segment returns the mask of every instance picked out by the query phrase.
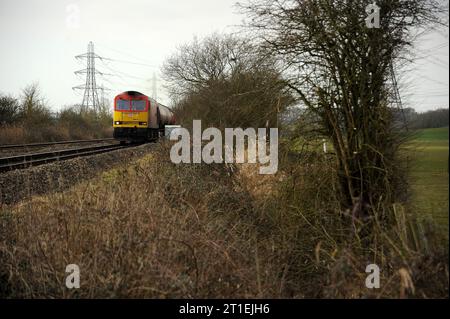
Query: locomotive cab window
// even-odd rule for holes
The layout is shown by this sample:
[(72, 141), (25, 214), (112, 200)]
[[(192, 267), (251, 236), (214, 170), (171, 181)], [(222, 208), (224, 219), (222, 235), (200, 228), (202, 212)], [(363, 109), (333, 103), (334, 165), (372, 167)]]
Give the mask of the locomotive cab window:
[(126, 100), (118, 99), (116, 105), (116, 110), (129, 110), (130, 108), (129, 100)]
[(135, 111), (145, 111), (146, 107), (146, 101), (144, 100), (132, 100), (132, 110)]

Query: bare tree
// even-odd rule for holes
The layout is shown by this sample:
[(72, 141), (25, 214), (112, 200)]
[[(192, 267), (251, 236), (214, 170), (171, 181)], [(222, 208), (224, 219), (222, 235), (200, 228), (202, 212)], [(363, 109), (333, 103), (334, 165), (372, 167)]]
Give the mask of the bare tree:
[(27, 86), (22, 90), (21, 103), (21, 109), (22, 117), (28, 126), (44, 126), (52, 122), (52, 118), (51, 113), (49, 109), (46, 105), (46, 102), (40, 91), (38, 83), (34, 83)]
[(0, 125), (6, 124), (10, 124), (16, 122), (20, 117), (20, 106), (18, 101), (16, 98), (9, 96), (3, 95), (1, 96), (0, 97)]
[(257, 0), (240, 6), (243, 11), (248, 14), (250, 30), (257, 31), (266, 49), (282, 58), (288, 69), (288, 85), (296, 94), (301, 102), (320, 118), (323, 133), (331, 139), (337, 156), (342, 203), (343, 207), (352, 207), (360, 215), (363, 207), (375, 207), (381, 202), (391, 202), (397, 200), (402, 192), (397, 159), (400, 142), (398, 132), (394, 126), (391, 110), (393, 106), (391, 79), (393, 66), (397, 60), (404, 57), (405, 49), (420, 30), (438, 21), (437, 15), (441, 9), (437, 1), (429, 0), (402, 1), (396, 0), (379, 0), (375, 2), (380, 9), (380, 28), (369, 28), (366, 24), (366, 7), (374, 1), (362, 0)]
[(449, 126), (449, 109), (439, 108), (441, 109), (432, 110), (421, 113), (416, 113), (412, 116), (412, 120), (411, 120), (413, 128), (421, 129), (428, 128), (437, 128), (442, 127)]
[(265, 55), (247, 39), (243, 39), (230, 35), (214, 34), (200, 41), (196, 39), (191, 43), (181, 46), (176, 54), (166, 61), (163, 72), (171, 95), (178, 101), (177, 116), (187, 124), (193, 119), (201, 119), (208, 125), (219, 127), (233, 126), (252, 127), (277, 126), (278, 115), (292, 100), (286, 90), (286, 83), (282, 80), (281, 75), (276, 66), (276, 60), (272, 57)]

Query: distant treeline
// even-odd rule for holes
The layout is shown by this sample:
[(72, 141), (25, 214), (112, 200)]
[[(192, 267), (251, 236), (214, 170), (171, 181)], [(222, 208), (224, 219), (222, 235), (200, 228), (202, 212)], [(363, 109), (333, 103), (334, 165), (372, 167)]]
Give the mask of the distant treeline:
[(421, 113), (416, 112), (413, 108), (407, 108), (403, 110), (403, 112), (405, 118), (409, 124), (409, 127), (417, 129), (434, 128), (449, 126), (449, 108), (442, 108), (428, 111)]
[(110, 110), (106, 105), (101, 107), (96, 113), (91, 110), (85, 110), (77, 105), (65, 107), (57, 113), (51, 112), (47, 102), (40, 92), (39, 88), (37, 84), (32, 84), (23, 89), (21, 96), (17, 97), (0, 94), (0, 144), (66, 140), (73, 139), (85, 139), (106, 137), (111, 135), (112, 118)]
[[(449, 126), (449, 109), (445, 108), (441, 108), (420, 113), (412, 108), (407, 108), (400, 110), (393, 108), (391, 110), (395, 119), (395, 123), (400, 124), (407, 123), (408, 128), (415, 129), (436, 128)], [(281, 115), (281, 123), (287, 125), (291, 125), (301, 119), (310, 123), (316, 123), (318, 120), (317, 116), (309, 112), (304, 108), (294, 107), (287, 108)], [(399, 126), (403, 128), (403, 125)]]

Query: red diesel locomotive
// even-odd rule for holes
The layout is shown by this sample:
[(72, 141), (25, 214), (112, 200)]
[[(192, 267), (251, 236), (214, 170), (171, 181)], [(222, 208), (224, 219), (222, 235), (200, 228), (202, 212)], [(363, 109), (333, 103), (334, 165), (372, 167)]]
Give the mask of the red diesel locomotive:
[(148, 141), (155, 140), (164, 134), (164, 129), (165, 125), (171, 125), (175, 124), (175, 118), (173, 112), (167, 107), (139, 92), (135, 91), (127, 91), (115, 96), (114, 103), (113, 128), (114, 128), (113, 137), (121, 141)]

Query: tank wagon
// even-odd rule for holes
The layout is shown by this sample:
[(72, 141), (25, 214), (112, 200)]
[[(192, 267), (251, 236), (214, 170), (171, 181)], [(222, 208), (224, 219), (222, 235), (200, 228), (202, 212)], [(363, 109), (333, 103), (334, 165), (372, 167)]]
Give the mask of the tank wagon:
[(164, 135), (164, 129), (165, 125), (171, 125), (175, 124), (175, 118), (173, 113), (170, 109), (144, 94), (136, 91), (127, 91), (117, 95), (114, 100), (113, 129), (113, 137), (121, 142), (132, 141), (142, 142), (155, 140)]

